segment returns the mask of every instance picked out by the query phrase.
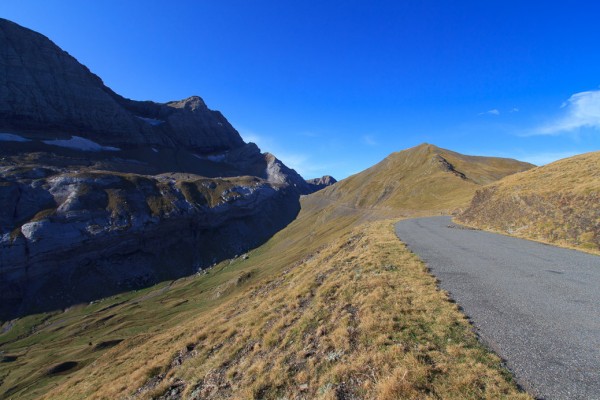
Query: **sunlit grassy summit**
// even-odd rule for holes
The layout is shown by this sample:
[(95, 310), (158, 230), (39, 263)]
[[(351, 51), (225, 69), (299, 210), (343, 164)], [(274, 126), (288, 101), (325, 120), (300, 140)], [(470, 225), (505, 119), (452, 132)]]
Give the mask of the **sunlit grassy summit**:
[(382, 161), (362, 172), (348, 178), (324, 191), (319, 195), (353, 207), (365, 208), (414, 211), (450, 211), (467, 203), (477, 188), (511, 174), (532, 168), (534, 165), (511, 159), (491, 157), (467, 156), (425, 143), (403, 151), (392, 153)]

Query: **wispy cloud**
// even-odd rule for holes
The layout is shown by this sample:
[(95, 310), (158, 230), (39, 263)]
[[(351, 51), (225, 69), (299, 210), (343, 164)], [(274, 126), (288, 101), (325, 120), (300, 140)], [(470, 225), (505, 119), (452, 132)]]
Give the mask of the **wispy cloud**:
[(565, 158), (573, 156), (579, 154), (578, 152), (565, 151), (567, 152), (548, 152), (534, 153), (519, 157), (518, 159), (540, 166)]
[(314, 162), (311, 156), (301, 152), (295, 152), (287, 150), (272, 137), (247, 130), (239, 130), (240, 134), (245, 142), (252, 142), (258, 145), (262, 152), (268, 152), (273, 154), (287, 166), (293, 169), (305, 178), (309, 177), (313, 177), (326, 174), (322, 171), (327, 171), (331, 165)]
[(366, 145), (371, 146), (377, 146), (378, 144), (378, 143), (373, 135), (364, 135), (362, 138), (363, 141)]
[(313, 178), (322, 176), (326, 174), (331, 174), (331, 169), (337, 167), (338, 165), (334, 163), (327, 163), (315, 162), (314, 157), (298, 153), (290, 153), (283, 151), (281, 152), (274, 153), (284, 164), (293, 169), (306, 179), (309, 178)]
[(500, 111), (497, 109), (492, 109), (487, 111), (479, 113), (478, 115), (496, 115), (494, 116), (500, 115)]
[(304, 176), (305, 173), (309, 172), (310, 165), (309, 160), (310, 157), (304, 154), (298, 153), (291, 153), (278, 151), (277, 153), (273, 153), (278, 159), (282, 160), (285, 165), (295, 170), (299, 173)]
[(573, 94), (561, 107), (564, 111), (562, 116), (558, 117), (552, 121), (534, 130), (534, 134), (545, 135), (557, 135), (564, 133), (573, 132), (582, 128), (600, 129), (600, 90), (582, 92)]
[(244, 141), (248, 143), (251, 142), (256, 144), (264, 152), (263, 148), (267, 148), (273, 144), (271, 139), (263, 135), (260, 135), (252, 131), (244, 130), (239, 130), (240, 135)]
[(521, 111), (518, 109), (520, 108), (514, 107), (509, 111), (511, 113), (515, 113)]

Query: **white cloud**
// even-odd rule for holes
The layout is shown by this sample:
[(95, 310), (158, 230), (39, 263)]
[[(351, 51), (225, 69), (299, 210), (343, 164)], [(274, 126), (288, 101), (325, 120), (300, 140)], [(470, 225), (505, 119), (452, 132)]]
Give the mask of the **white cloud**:
[(268, 152), (274, 155), (287, 166), (293, 169), (300, 174), (304, 178), (317, 176), (320, 172), (323, 175), (322, 171), (327, 169), (328, 165), (319, 164), (314, 162), (309, 155), (297, 152), (290, 152), (277, 143), (277, 141), (271, 137), (260, 134), (247, 130), (239, 130), (240, 134), (245, 142), (252, 142), (258, 145), (262, 152)]
[(560, 117), (551, 122), (540, 127), (535, 132), (536, 134), (547, 135), (557, 135), (561, 133), (572, 132), (582, 128), (600, 129), (600, 90), (582, 92), (573, 94), (567, 101), (562, 104), (561, 108), (564, 109), (564, 114)]
[(269, 151), (267, 150), (263, 150), (263, 148), (268, 148), (273, 144), (271, 139), (262, 135), (259, 135), (254, 132), (246, 130), (240, 130), (239, 133), (243, 140), (248, 143), (251, 142), (256, 144), (263, 151)]
[(291, 153), (278, 151), (276, 154), (271, 151), (275, 156), (279, 159), (287, 166), (295, 170), (302, 175), (306, 172), (309, 166), (309, 156), (299, 153)]
[(535, 153), (524, 156), (518, 157), (519, 160), (531, 163), (539, 166), (547, 164), (564, 158), (571, 157), (581, 153), (575, 152), (549, 152)]
[(373, 135), (364, 135), (362, 138), (364, 143), (370, 146), (377, 146), (378, 144)]
[(519, 112), (519, 108), (515, 107), (514, 107), (510, 110), (510, 114), (511, 113)]
[(479, 113), (478, 115), (496, 115), (494, 116), (500, 115), (500, 111), (497, 109), (490, 109), (492, 110), (487, 110), (489, 111)]
[(269, 151), (282, 161), (285, 165), (299, 173), (303, 178), (308, 179), (332, 174), (332, 170), (337, 167), (339, 167), (339, 163), (332, 162), (328, 163), (315, 162), (315, 157), (300, 153), (291, 153), (283, 150), (281, 151)]

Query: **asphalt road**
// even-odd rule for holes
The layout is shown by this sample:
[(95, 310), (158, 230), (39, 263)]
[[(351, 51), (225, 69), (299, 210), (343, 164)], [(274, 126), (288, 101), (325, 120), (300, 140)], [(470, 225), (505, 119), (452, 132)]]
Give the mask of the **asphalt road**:
[(454, 227), (449, 216), (405, 220), (396, 224), (396, 232), (399, 238), (428, 264), (432, 272), (440, 281), (440, 287), (448, 292), (472, 321), (482, 341), (503, 358), (521, 386), (534, 396), (546, 399), (600, 399), (600, 257), (584, 253), (491, 233)]

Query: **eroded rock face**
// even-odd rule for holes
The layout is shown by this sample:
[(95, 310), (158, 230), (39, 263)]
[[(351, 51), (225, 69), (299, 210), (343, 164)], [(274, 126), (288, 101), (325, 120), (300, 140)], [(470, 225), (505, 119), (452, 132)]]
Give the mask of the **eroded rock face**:
[(44, 36), (4, 19), (0, 19), (0, 131), (13, 132), (25, 132), (32, 137), (63, 137), (67, 135), (75, 135), (90, 139), (101, 144), (121, 148), (140, 144), (173, 147), (184, 147), (202, 152), (223, 151), (242, 146), (244, 142), (236, 131), (219, 112), (209, 110), (201, 98), (196, 96), (183, 100), (162, 104), (149, 101), (141, 102), (123, 98), (104, 85), (100, 78)]
[(148, 176), (100, 172), (77, 173), (57, 171), (43, 178), (15, 179), (14, 171), (5, 169), (0, 194), (2, 201), (12, 205), (12, 210), (4, 210), (0, 216), (0, 292), (2, 296), (0, 317), (4, 319), (34, 311), (43, 311), (132, 289), (193, 273), (218, 261), (246, 251), (260, 244), (293, 219), (299, 210), (298, 193), (286, 185), (275, 185), (256, 177), (213, 179), (188, 175), (184, 177), (173, 175)]
[(299, 196), (314, 190), (298, 174), (269, 153), (263, 154), (254, 143), (245, 143), (221, 113), (209, 109), (200, 97), (195, 96), (179, 101), (160, 103), (125, 99), (106, 87), (99, 78), (44, 36), (0, 18), (0, 320), (34, 312), (51, 310), (187, 275), (261, 244), (294, 219), (299, 210)]

